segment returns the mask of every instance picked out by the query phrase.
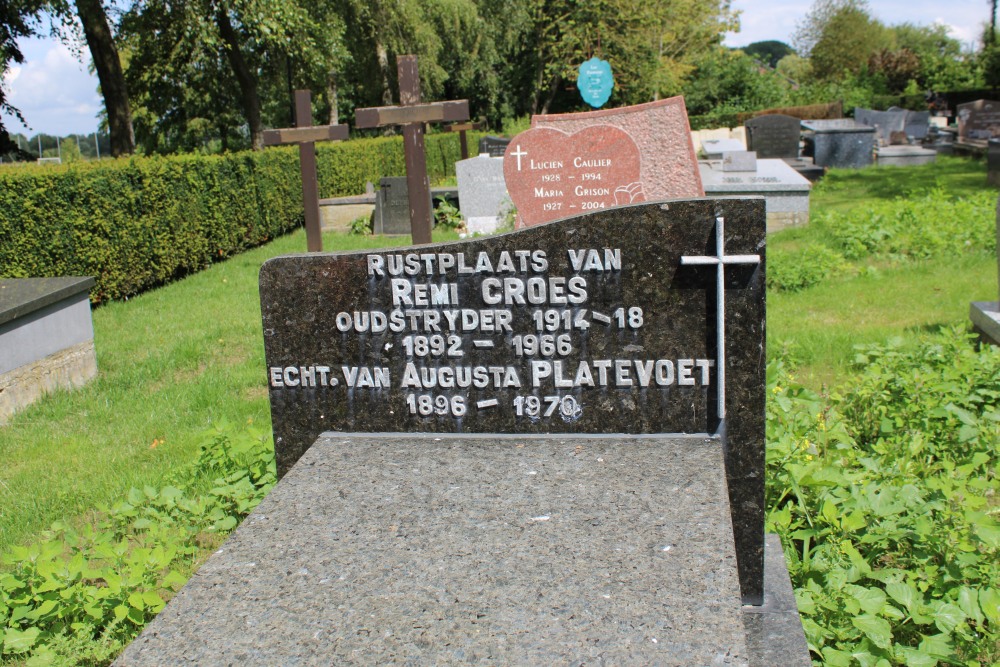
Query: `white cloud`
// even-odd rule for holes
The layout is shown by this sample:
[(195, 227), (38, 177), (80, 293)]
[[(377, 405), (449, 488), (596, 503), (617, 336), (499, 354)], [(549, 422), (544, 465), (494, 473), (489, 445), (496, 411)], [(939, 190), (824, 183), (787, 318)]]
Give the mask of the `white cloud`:
[(15, 118), (4, 115), (4, 123), (10, 131), (32, 133), (39, 132), (61, 136), (73, 133), (93, 133), (99, 124), (96, 117), (103, 105), (97, 90), (97, 79), (74, 56), (68, 47), (57, 41), (49, 39), (32, 39), (19, 42), (26, 62), (9, 70), (4, 79), (8, 102), (20, 110), (31, 129), (27, 131)]

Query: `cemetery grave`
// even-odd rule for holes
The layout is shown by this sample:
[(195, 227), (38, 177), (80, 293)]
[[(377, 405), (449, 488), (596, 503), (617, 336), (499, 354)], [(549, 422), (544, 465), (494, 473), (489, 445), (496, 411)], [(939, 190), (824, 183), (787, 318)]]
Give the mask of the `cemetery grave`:
[[(979, 301), (970, 303), (970, 318), (974, 329), (984, 340), (1000, 347), (1000, 289), (995, 293), (999, 296), (997, 301)], [(997, 244), (998, 276), (1000, 276), (1000, 200), (998, 200), (997, 209)], [(1000, 287), (1000, 280), (997, 285)]]
[(876, 128), (860, 125), (852, 119), (802, 121), (802, 126), (807, 132), (805, 140), (810, 147), (815, 166), (826, 167), (861, 168), (873, 164), (876, 144)]
[(707, 193), (714, 196), (730, 195), (737, 196), (764, 196), (766, 201), (767, 231), (771, 233), (789, 227), (806, 225), (809, 221), (810, 206), (809, 202), (811, 183), (782, 159), (757, 159), (754, 151), (722, 152), (722, 159), (700, 161), (701, 180)]
[(119, 659), (119, 665), (159, 664), (180, 658), (220, 663), (246, 655), (264, 663), (323, 660), (546, 662), (570, 658), (674, 664), (808, 664), (800, 623), (788, 586), (765, 587), (786, 580), (779, 552), (766, 558), (763, 532), (764, 210), (760, 200), (705, 199), (615, 208), (487, 239), (400, 251), (288, 256), (269, 261), (261, 271), (262, 315), (280, 484)]
[(82, 386), (98, 374), (89, 293), (95, 281), (88, 277), (0, 279), (0, 427), (16, 412), (26, 407), (48, 393), (61, 389), (71, 389)]

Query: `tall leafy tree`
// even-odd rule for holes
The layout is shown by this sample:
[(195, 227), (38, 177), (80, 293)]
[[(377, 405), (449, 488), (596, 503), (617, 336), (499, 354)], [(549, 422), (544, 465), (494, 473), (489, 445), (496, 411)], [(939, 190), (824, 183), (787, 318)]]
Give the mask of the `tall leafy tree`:
[(856, 74), (865, 67), (871, 54), (883, 48), (895, 49), (894, 35), (870, 14), (867, 0), (816, 0), (802, 22), (798, 26), (792, 42), (800, 53), (810, 58), (814, 74), (821, 79), (828, 80), (842, 77), (845, 73)]
[[(34, 34), (40, 11), (41, 2), (20, 2), (16, 0), (1, 0), (0, 5), (0, 82), (12, 63), (19, 64), (24, 63), (24, 58), (16, 39)], [(23, 124), (24, 120), (19, 110), (9, 103), (4, 88), (0, 84), (0, 110), (17, 117)], [(11, 141), (8, 131), (0, 118), (0, 153), (6, 153), (15, 148), (16, 144)]]

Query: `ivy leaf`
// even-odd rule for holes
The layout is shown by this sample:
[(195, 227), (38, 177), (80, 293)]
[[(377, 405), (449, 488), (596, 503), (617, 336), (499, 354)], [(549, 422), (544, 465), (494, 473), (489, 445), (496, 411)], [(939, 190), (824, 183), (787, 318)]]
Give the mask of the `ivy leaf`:
[(976, 621), (980, 626), (983, 622), (983, 615), (979, 607), (978, 600), (979, 596), (976, 590), (963, 585), (959, 590), (958, 601), (958, 605), (966, 616)]
[(923, 653), (933, 656), (939, 659), (946, 659), (952, 657), (953, 649), (949, 636), (945, 634), (936, 634), (938, 635), (926, 636), (920, 641), (919, 650)]
[(824, 663), (833, 667), (852, 667), (853, 659), (850, 653), (834, 649), (830, 647), (823, 647), (822, 652)]
[(878, 648), (888, 649), (891, 644), (892, 636), (890, 624), (885, 620), (869, 614), (865, 614), (852, 619), (852, 624), (866, 635)]

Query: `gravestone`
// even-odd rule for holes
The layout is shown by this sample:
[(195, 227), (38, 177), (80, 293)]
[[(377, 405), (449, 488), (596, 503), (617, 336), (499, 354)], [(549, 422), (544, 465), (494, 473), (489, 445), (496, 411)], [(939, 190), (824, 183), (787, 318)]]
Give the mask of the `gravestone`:
[[(1000, 298), (995, 301), (988, 301), (972, 302), (970, 306), (970, 317), (975, 331), (987, 342), (1000, 346)], [(996, 233), (997, 237), (998, 269), (998, 276), (1000, 276), (1000, 200), (998, 200), (996, 215), (997, 219)], [(1000, 290), (994, 293), (1000, 297)]]
[(640, 174), (640, 151), (629, 134), (613, 126), (591, 126), (570, 134), (555, 129), (535, 128), (517, 135), (508, 148), (503, 161), (504, 176), (508, 192), (517, 210), (517, 227), (529, 226), (585, 212), (645, 201)]
[(783, 160), (777, 159), (755, 160), (755, 169), (751, 171), (737, 171), (726, 169), (725, 162), (700, 162), (702, 181), (707, 192), (713, 196), (763, 196), (766, 203), (766, 228), (769, 233), (789, 227), (806, 225), (809, 221), (811, 183)]
[(907, 111), (904, 131), (907, 137), (920, 141), (926, 138), (930, 129), (930, 123), (931, 113), (929, 110), (919, 111), (911, 111)]
[(937, 151), (916, 145), (892, 145), (888, 146), (881, 146), (876, 149), (876, 159), (878, 166), (914, 166), (931, 163), (936, 160)]
[[(380, 187), (376, 194), (373, 227), (373, 233), (377, 235), (411, 235), (410, 202), (406, 177), (385, 177), (380, 179)], [(427, 194), (427, 203), (428, 211), (432, 209), (430, 190)]]
[(1000, 138), (988, 140), (987, 155), (987, 183), (995, 187), (1000, 187)]
[(908, 112), (904, 110), (891, 111), (881, 111), (855, 107), (854, 112), (854, 120), (858, 125), (876, 128), (876, 136), (880, 145), (885, 146), (894, 144), (893, 137), (902, 134), (905, 142), (905, 130)]
[(797, 158), (799, 154), (799, 146), (801, 130), (801, 121), (797, 118), (780, 114), (770, 114), (748, 120), (745, 124), (747, 139), (747, 149), (756, 152), (759, 159), (782, 158)]
[(722, 139), (708, 139), (701, 142), (702, 149), (707, 159), (711, 160), (722, 159), (723, 153), (747, 150), (742, 142), (738, 140), (730, 138)]
[(89, 293), (95, 282), (91, 277), (0, 279), (0, 425), (6, 423), (14, 414), (50, 392), (80, 388), (98, 374)]
[(638, 146), (640, 157), (640, 179), (646, 200), (703, 196), (703, 191), (683, 97), (679, 96), (634, 106), (578, 113), (532, 116), (532, 129), (549, 128), (572, 134), (593, 126), (608, 125), (626, 132)]
[(995, 137), (1000, 137), (1000, 102), (982, 99), (977, 101), (957, 105), (958, 135), (960, 139), (985, 140)]
[(809, 131), (806, 142), (811, 143), (814, 163), (822, 167), (859, 168), (871, 165), (874, 161), (874, 154), (876, 143), (876, 128), (858, 125), (853, 119), (836, 119), (832, 120), (802, 121), (802, 127)]
[[(425, 248), (275, 258), (261, 269), (262, 318), (280, 483), (117, 661), (120, 666), (175, 663), (335, 664), (360, 660), (375, 663), (809, 665), (808, 653), (790, 589), (763, 588), (775, 576), (787, 585), (780, 548), (763, 540), (764, 404), (764, 213), (762, 200), (699, 199), (614, 208), (505, 235)], [(763, 605), (748, 613), (740, 600)]]
[(458, 161), (455, 165), (458, 187), (460, 209), (466, 220), (468, 233), (491, 233), (497, 230), (511, 205), (504, 178), (502, 158), (494, 158), (487, 155), (480, 155), (479, 157)]
[(488, 135), (479, 139), (479, 155), (487, 154), (491, 157), (502, 157), (510, 143), (511, 139), (507, 137), (503, 137)]
[(728, 151), (723, 153), (721, 157), (721, 164), (723, 172), (756, 172), (758, 167), (757, 156), (755, 151)]

